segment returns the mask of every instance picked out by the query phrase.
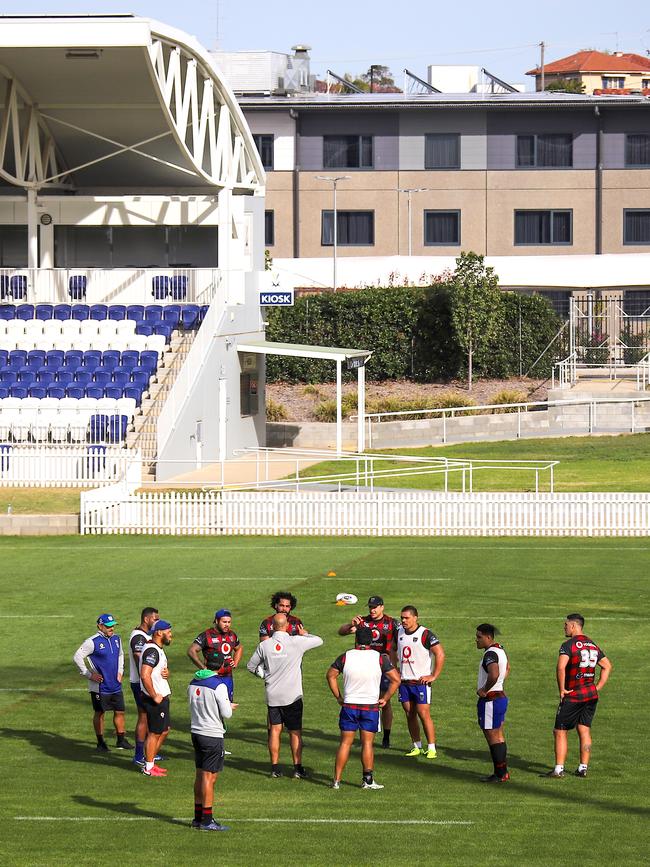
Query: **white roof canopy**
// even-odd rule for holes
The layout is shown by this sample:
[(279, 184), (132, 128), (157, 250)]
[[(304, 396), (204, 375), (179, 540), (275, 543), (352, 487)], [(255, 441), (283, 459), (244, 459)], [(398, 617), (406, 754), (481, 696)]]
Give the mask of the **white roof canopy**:
[(316, 346), (265, 341), (257, 341), (237, 345), (237, 350), (241, 352), (310, 358), (344, 362), (351, 358), (363, 358), (366, 362), (371, 355), (372, 351), (346, 348)]

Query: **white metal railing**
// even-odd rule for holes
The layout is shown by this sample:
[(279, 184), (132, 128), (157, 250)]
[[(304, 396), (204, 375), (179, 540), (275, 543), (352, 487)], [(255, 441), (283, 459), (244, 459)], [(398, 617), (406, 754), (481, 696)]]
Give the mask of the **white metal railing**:
[(650, 352), (640, 359), (636, 366), (636, 374), (637, 390), (644, 391), (650, 387)]
[(554, 365), (552, 371), (552, 387), (556, 388), (556, 367), (558, 372), (557, 375), (558, 387), (561, 388), (569, 387), (575, 383), (577, 379), (577, 356), (576, 352), (572, 352), (568, 357)]
[(223, 272), (218, 269), (170, 268), (67, 268), (40, 269), (18, 268), (0, 268), (0, 303), (100, 303), (109, 304), (188, 303), (209, 304), (223, 281)]
[(0, 447), (0, 487), (84, 487), (114, 483), (121, 480), (133, 488), (140, 483), (142, 468), (140, 453), (112, 446), (93, 445), (81, 446), (47, 446), (43, 445), (23, 446), (3, 443)]
[(650, 493), (467, 493), (406, 491), (402, 492), (361, 492), (265, 491), (259, 492), (227, 491), (127, 493), (125, 486), (119, 485), (103, 491), (88, 491), (81, 496), (81, 532), (88, 534), (243, 535), (410, 536), (646, 536), (650, 534)]
[[(584, 433), (595, 433), (599, 416), (598, 407), (616, 406), (629, 407), (629, 418), (619, 415), (610, 420), (606, 430), (613, 432), (635, 433), (639, 429), (637, 408), (647, 406), (650, 410), (650, 397), (634, 397), (598, 398), (588, 397), (568, 400), (540, 401), (450, 407), (427, 409), (414, 409), (390, 412), (365, 413), (365, 418), (368, 424), (367, 439), (368, 448), (373, 448), (373, 425), (413, 417), (429, 418), (439, 416), (442, 421), (441, 439), (443, 443), (448, 443), (448, 420), (464, 415), (475, 415), (480, 416), (516, 414), (516, 439), (522, 438), (522, 417), (529, 413), (555, 409), (562, 409), (585, 406), (587, 409)], [(540, 436), (551, 436), (548, 429), (540, 430)], [(355, 421), (358, 417), (352, 414), (351, 421)]]

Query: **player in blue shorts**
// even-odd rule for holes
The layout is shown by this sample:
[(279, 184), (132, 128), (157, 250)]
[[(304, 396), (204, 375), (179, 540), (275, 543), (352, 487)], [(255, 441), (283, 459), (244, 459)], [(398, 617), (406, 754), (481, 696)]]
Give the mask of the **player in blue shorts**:
[[(387, 655), (372, 649), (373, 636), (370, 628), (362, 626), (355, 629), (355, 648), (338, 657), (329, 668), (326, 676), (330, 690), (341, 706), (339, 725), (341, 733), (340, 744), (336, 755), (334, 777), (331, 788), (339, 789), (343, 771), (347, 763), (356, 732), (360, 732), (362, 771), (362, 789), (380, 789), (384, 787), (374, 781), (374, 735), (380, 728), (380, 710), (390, 699), (399, 685), (399, 676)], [(381, 689), (382, 676), (386, 676), (389, 681), (387, 690), (382, 694)], [(343, 675), (343, 693), (342, 695), (337, 680)]]
[(495, 640), (496, 627), (488, 623), (482, 623), (476, 627), (476, 647), (484, 652), (479, 665), (477, 691), (478, 698), (477, 707), (478, 723), (483, 732), (489, 747), (495, 772), (488, 777), (482, 778), (482, 782), (493, 783), (507, 782), (510, 778), (507, 765), (507, 750), (503, 728), (508, 702), (504, 689), (504, 681), (510, 671), (509, 661), (505, 651)]

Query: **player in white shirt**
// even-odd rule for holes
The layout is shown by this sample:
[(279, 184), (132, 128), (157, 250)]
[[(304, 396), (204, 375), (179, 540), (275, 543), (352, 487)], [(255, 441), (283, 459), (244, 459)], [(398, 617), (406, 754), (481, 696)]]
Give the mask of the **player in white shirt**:
[(494, 773), (488, 777), (482, 778), (482, 782), (495, 783), (507, 782), (510, 778), (507, 766), (507, 750), (503, 728), (508, 702), (504, 689), (504, 682), (510, 671), (509, 661), (505, 650), (493, 640), (497, 629), (492, 624), (483, 623), (476, 627), (476, 647), (484, 652), (479, 666), (477, 688), (478, 701), (477, 706), (478, 723), (483, 732), (489, 747), (494, 767)]
[(132, 630), (128, 644), (130, 685), (137, 708), (138, 715), (135, 732), (135, 751), (133, 762), (140, 766), (144, 766), (144, 743), (147, 733), (147, 714), (141, 698), (139, 663), (142, 650), (145, 645), (150, 642), (150, 630), (159, 619), (158, 608), (148, 607), (142, 610), (139, 626)]
[[(443, 668), (445, 657), (444, 651), (436, 635), (428, 629), (419, 625), (417, 607), (409, 605), (402, 608), (400, 617), (401, 625), (398, 631), (397, 642), (397, 651), (400, 668), (401, 682), (399, 689), (399, 698), (406, 714), (409, 732), (412, 738), (413, 747), (405, 756), (414, 757), (424, 753), (427, 759), (436, 759), (435, 728), (430, 712), (431, 694), (431, 684), (437, 680)], [(423, 749), (420, 733), (420, 722), (427, 740), (427, 750)]]
[(147, 715), (148, 732), (145, 743), (145, 765), (141, 771), (148, 776), (165, 776), (167, 771), (155, 765), (155, 757), (170, 728), (170, 700), (171, 688), (168, 682), (167, 658), (163, 648), (172, 642), (172, 627), (169, 622), (161, 619), (153, 625), (151, 639), (142, 649), (140, 661), (140, 681), (142, 693), (142, 699)]

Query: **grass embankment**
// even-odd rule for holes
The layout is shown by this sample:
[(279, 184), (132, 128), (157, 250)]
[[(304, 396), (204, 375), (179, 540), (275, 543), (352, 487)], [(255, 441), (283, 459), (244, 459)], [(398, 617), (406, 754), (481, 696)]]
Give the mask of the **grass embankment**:
[(7, 514), (10, 505), (13, 514), (80, 514), (80, 497), (81, 489), (75, 488), (70, 489), (36, 488), (0, 488), (0, 514)]

